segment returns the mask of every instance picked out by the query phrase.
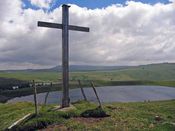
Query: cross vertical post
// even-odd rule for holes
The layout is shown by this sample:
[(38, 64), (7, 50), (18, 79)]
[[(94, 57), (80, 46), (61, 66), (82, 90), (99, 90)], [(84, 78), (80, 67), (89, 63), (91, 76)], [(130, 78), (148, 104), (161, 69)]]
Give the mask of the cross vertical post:
[(62, 31), (62, 69), (63, 89), (62, 105), (62, 109), (64, 107), (68, 107), (70, 102), (69, 93), (69, 38), (68, 40), (69, 36), (68, 26), (69, 24), (69, 6), (67, 5), (62, 5), (62, 28), (63, 26)]

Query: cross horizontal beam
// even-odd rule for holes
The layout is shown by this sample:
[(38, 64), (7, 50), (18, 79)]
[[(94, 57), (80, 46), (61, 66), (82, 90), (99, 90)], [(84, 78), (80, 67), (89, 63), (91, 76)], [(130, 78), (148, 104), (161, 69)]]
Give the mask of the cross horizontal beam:
[[(63, 25), (62, 24), (54, 23), (46, 22), (38, 21), (38, 26), (41, 27), (55, 28), (59, 29), (63, 29)], [(83, 27), (71, 25), (68, 26), (69, 30), (78, 31), (88, 32), (91, 30), (87, 27)]]
[(62, 29), (63, 28), (62, 24), (53, 23), (45, 22), (38, 21), (38, 26), (41, 27), (55, 28)]
[(38, 26), (41, 27), (55, 28), (62, 29), (62, 27), (63, 29), (62, 24), (53, 23), (45, 22), (38, 21)]
[(83, 27), (71, 25), (69, 25), (68, 28), (69, 30), (76, 31), (89, 32), (90, 29), (87, 27)]

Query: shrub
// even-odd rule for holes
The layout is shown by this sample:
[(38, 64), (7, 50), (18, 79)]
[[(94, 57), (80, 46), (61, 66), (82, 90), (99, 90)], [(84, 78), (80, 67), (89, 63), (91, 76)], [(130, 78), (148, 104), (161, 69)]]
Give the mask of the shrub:
[(105, 117), (110, 116), (106, 114), (106, 113), (102, 108), (98, 107), (97, 108), (89, 110), (84, 111), (86, 112), (81, 113), (81, 116), (84, 117), (94, 117), (98, 118), (101, 117)]

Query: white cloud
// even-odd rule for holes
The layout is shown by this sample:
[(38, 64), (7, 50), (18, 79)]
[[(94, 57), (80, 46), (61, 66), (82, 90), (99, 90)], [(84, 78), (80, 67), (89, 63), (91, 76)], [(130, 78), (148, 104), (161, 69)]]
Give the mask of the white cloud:
[[(118, 5), (112, 5), (102, 9), (93, 9), (82, 8), (75, 5), (72, 5), (70, 9), (70, 24), (82, 26), (90, 26), (90, 32), (88, 33), (70, 31), (70, 63), (75, 64), (109, 65), (128, 65), (143, 64), (161, 62), (175, 62), (175, 17), (175, 8), (173, 3), (165, 4), (161, 4), (161, 3), (153, 5), (145, 4), (138, 2), (129, 1), (126, 6)], [(0, 26), (0, 69), (15, 68), (42, 68), (50, 66), (54, 66), (61, 63), (61, 30), (42, 28), (37, 27), (37, 21), (40, 20), (44, 21), (57, 22), (61, 23), (61, 6), (50, 13), (46, 13), (42, 10), (22, 9), (21, 7), (22, 3), (18, 0), (14, 0), (14, 2), (10, 2), (10, 0), (0, 1), (0, 19), (1, 17)]]
[(50, 4), (52, 1), (53, 0), (29, 0), (32, 2), (30, 3), (41, 8), (48, 8)]

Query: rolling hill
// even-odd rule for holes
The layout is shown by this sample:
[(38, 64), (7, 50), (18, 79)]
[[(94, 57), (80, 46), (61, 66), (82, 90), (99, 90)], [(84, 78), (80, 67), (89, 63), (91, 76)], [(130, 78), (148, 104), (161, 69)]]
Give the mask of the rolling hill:
[[(95, 80), (116, 81), (140, 80), (161, 81), (174, 81), (175, 79), (175, 63), (162, 63), (160, 64), (154, 64), (135, 66), (77, 66), (70, 66), (70, 71), (71, 69), (70, 76), (70, 80), (75, 80), (79, 79), (84, 80)], [(23, 80), (32, 80), (34, 79), (38, 81), (58, 81), (58, 79), (61, 79), (61, 68), (62, 67), (58, 66), (56, 67), (48, 69), (32, 70), (31, 70), (1, 71), (0, 73), (0, 77), (7, 78), (13, 78)]]

